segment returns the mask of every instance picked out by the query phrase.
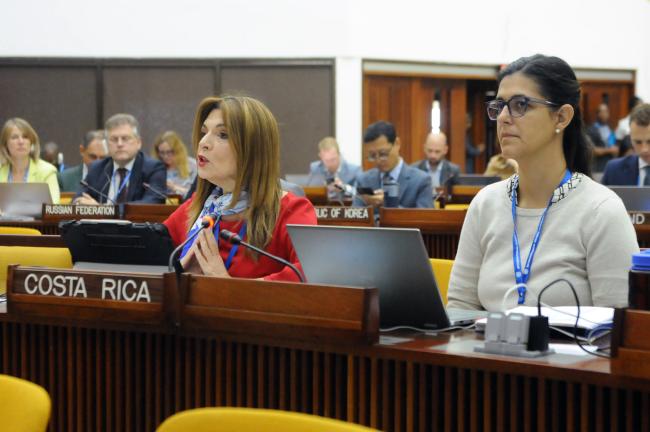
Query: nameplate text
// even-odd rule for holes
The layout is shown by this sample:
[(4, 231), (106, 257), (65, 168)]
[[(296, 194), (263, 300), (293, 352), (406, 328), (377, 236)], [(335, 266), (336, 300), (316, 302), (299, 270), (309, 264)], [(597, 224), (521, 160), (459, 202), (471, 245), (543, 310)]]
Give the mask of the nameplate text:
[(39, 270), (30, 268), (29, 270), (20, 269), (16, 270), (11, 290), (13, 294), (21, 294), (45, 297), (63, 297), (85, 299), (92, 299), (147, 303), (158, 303), (162, 301), (163, 281), (161, 276), (141, 276), (130, 274), (105, 274), (73, 271)]
[(370, 216), (369, 209), (366, 207), (344, 207), (334, 206), (330, 207), (320, 206), (315, 208), (317, 217), (320, 220), (369, 220)]
[(89, 205), (43, 204), (43, 220), (59, 219), (100, 218), (105, 219), (118, 217), (117, 207), (112, 205)]
[(650, 213), (644, 212), (629, 212), (630, 219), (633, 225), (650, 225)]

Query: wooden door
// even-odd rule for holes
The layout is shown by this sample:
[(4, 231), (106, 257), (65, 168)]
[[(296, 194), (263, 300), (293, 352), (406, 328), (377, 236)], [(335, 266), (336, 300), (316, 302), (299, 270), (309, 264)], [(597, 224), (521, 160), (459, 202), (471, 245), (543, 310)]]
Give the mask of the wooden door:
[(582, 97), (581, 108), (585, 122), (585, 126), (589, 126), (596, 121), (596, 115), (599, 104), (603, 103), (607, 103), (609, 107), (610, 113), (609, 125), (614, 131), (620, 119), (624, 117), (628, 114), (628, 102), (634, 91), (634, 83), (625, 81), (618, 82), (594, 81), (581, 81)]
[[(434, 99), (438, 96), (441, 106), (441, 130), (447, 134), (450, 148), (450, 160), (464, 167), (464, 142), (466, 100), (466, 89), (465, 80), (455, 79), (435, 79), (427, 77), (409, 76), (393, 76), (365, 74), (363, 85), (363, 128), (379, 120), (386, 120), (394, 124), (402, 145), (401, 154), (407, 164), (423, 158), (423, 145), (427, 135), (431, 130), (431, 110)], [(373, 166), (364, 160), (363, 169), (368, 169)]]

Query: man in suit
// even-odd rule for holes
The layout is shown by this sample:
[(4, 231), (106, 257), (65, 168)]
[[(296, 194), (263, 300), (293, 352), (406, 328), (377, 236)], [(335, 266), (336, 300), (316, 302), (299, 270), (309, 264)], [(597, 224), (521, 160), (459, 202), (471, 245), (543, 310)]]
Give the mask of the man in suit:
[(94, 161), (105, 158), (107, 152), (103, 130), (92, 130), (85, 134), (83, 142), (79, 147), (80, 154), (82, 159), (82, 163), (76, 166), (66, 169), (58, 175), (58, 180), (61, 192), (76, 192), (81, 188), (80, 181), (85, 178), (88, 172), (88, 168)]
[(400, 140), (397, 136), (394, 126), (390, 123), (385, 121), (379, 121), (370, 125), (366, 130), (363, 137), (364, 149), (368, 160), (374, 162), (375, 167), (357, 176), (357, 188), (370, 188), (374, 194), (356, 194), (354, 201), (354, 206), (363, 206), (367, 205), (378, 207), (384, 205), (384, 190), (387, 185), (392, 185), (396, 182), (398, 186), (398, 207), (413, 208), (429, 208), (433, 207), (431, 177), (422, 171), (405, 164), (399, 153), (400, 147)]
[(361, 173), (360, 167), (350, 163), (342, 158), (338, 144), (335, 138), (331, 137), (326, 137), (318, 143), (319, 153), (319, 160), (310, 163), (310, 171), (307, 186), (318, 186), (327, 185), (331, 192), (336, 193), (344, 191), (350, 196), (353, 192), (353, 187), (356, 182), (357, 175)]
[(629, 185), (650, 186), (650, 104), (643, 104), (636, 107), (630, 115), (630, 140), (635, 154), (611, 160), (606, 165), (602, 179), (602, 184), (607, 185)]
[[(75, 199), (75, 203), (82, 204), (94, 204), (103, 203), (107, 201), (119, 204), (127, 202), (138, 203), (164, 203), (165, 199), (161, 195), (166, 189), (166, 169), (163, 163), (145, 156), (141, 150), (142, 145), (139, 133), (139, 123), (131, 114), (115, 114), (106, 121), (105, 128), (105, 134), (108, 145), (109, 157), (92, 164), (85, 179), (90, 187), (83, 186)], [(150, 187), (145, 187), (145, 182)]]
[(435, 133), (431, 132), (427, 137), (424, 144), (424, 150), (426, 158), (411, 165), (425, 172), (431, 177), (432, 185), (435, 194), (435, 189), (441, 187), (445, 187), (450, 191), (460, 172), (459, 166), (450, 162), (446, 158), (448, 151), (447, 136), (443, 133)]

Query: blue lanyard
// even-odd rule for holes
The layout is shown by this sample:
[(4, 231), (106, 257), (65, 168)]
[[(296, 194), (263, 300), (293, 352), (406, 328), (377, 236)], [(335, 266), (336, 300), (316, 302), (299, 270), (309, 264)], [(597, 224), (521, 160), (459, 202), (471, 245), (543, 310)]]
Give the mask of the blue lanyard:
[[(130, 178), (132, 171), (133, 170), (128, 170), (128, 172), (126, 176), (122, 181), (119, 187), (115, 193), (114, 195), (114, 199), (117, 200), (121, 192), (126, 186)], [(111, 181), (114, 185), (115, 178), (117, 171), (117, 170), (113, 172), (113, 176)]]
[[(237, 252), (239, 245), (233, 245), (228, 256), (226, 261), (224, 264), (227, 270), (231, 267), (233, 259)], [(219, 216), (213, 229), (213, 233), (217, 242), (217, 245), (219, 245), (219, 240), (220, 226), (221, 216)], [(184, 247), (180, 255), (180, 258), (184, 257), (194, 243), (196, 239), (191, 240), (193, 241), (187, 243)], [(245, 220), (239, 232), (240, 238), (244, 238), (246, 231), (246, 223)], [(191, 230), (187, 237), (193, 236), (196, 231), (198, 231), (199, 227), (194, 228), (196, 229)]]
[[(537, 230), (533, 239), (525, 266), (522, 271), (520, 247), (517, 232), (517, 218), (516, 214), (517, 200), (517, 191), (514, 187), (512, 194), (512, 215), (514, 227), (512, 240), (513, 248), (513, 258), (515, 279), (518, 292), (518, 304), (525, 304), (526, 289), (526, 285), (529, 278), (533, 260), (541, 236), (542, 230), (546, 215), (552, 203), (552, 195), (542, 215), (538, 225)], [(564, 176), (558, 187), (561, 187), (571, 179), (571, 172), (567, 169)]]
[[(11, 167), (10, 165), (7, 181), (8, 183), (12, 183), (13, 181), (13, 176)], [(24, 174), (23, 178), (23, 182), (28, 182), (29, 170), (29, 163)]]
[[(231, 249), (226, 261), (224, 264), (227, 271), (231, 267), (233, 258), (236, 254), (240, 244), (234, 244)], [(215, 237), (217, 241), (217, 245), (219, 244), (220, 220), (215, 224)], [(246, 232), (246, 222), (244, 221), (238, 235), (243, 239)]]

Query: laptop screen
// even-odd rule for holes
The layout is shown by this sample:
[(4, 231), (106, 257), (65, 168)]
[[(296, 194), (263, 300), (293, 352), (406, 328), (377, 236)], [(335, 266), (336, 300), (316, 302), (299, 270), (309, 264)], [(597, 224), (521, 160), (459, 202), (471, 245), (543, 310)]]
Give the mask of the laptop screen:
[(0, 183), (0, 209), (3, 215), (31, 217), (40, 219), (42, 215), (42, 204), (51, 204), (52, 200), (48, 184), (46, 183)]
[(627, 211), (650, 211), (650, 187), (626, 186), (610, 186), (609, 188), (619, 196), (625, 205)]
[(475, 186), (485, 186), (502, 180), (497, 176), (487, 176), (481, 175), (463, 174), (457, 176), (455, 180), (456, 184), (460, 185)]
[(381, 328), (404, 325), (432, 328), (445, 328), (450, 326), (419, 229), (345, 227), (300, 225), (286, 225), (307, 280), (312, 283), (366, 287), (376, 287), (379, 291)]

